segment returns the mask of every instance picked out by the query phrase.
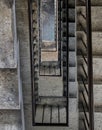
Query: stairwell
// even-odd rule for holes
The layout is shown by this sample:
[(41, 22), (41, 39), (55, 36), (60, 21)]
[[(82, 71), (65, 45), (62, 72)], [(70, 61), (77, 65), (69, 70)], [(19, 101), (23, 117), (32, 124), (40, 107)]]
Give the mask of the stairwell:
[[(102, 95), (101, 97), (102, 89), (102, 73), (101, 69), (102, 63), (102, 31), (102, 27), (101, 23), (102, 19), (101, 20), (102, 12), (102, 1), (98, 0), (93, 0), (91, 1), (92, 19), (92, 37), (93, 55), (93, 70), (94, 86), (93, 84), (94, 90), (94, 115), (95, 119), (94, 120), (94, 124), (95, 130), (101, 130), (102, 128)], [(85, 54), (85, 50), (82, 43), (83, 40), (85, 44), (85, 35), (82, 29), (79, 25), (80, 22), (83, 26), (85, 29), (85, 21), (82, 16), (79, 15), (79, 14), (81, 11), (84, 15), (85, 13), (85, 6), (83, 1), (77, 0), (77, 44), (78, 50), (81, 49), (82, 49), (84, 54)], [(79, 128), (80, 130), (84, 130), (85, 129), (85, 125), (84, 127), (81, 121), (79, 123)], [(78, 63), (79, 65), (82, 61), (82, 58), (79, 52), (78, 57)], [(78, 67), (78, 73), (82, 75), (83, 75), (83, 73)], [(80, 108), (80, 114), (79, 114), (81, 117), (82, 108)], [(82, 41), (78, 38), (80, 37), (82, 40)], [(87, 94), (84, 91), (85, 95)], [(85, 67), (86, 69), (86, 64)]]
[[(69, 52), (70, 50), (69, 59), (69, 64), (70, 70), (69, 68), (70, 73), (69, 84), (69, 127), (53, 127), (53, 129), (57, 130), (57, 129), (64, 130), (68, 129), (71, 130), (77, 130), (78, 128), (78, 116), (77, 99), (77, 91), (76, 74), (76, 58), (75, 54), (76, 49), (75, 38), (75, 1), (69, 1), (69, 8), (70, 6), (69, 13), (69, 20), (70, 18), (69, 25)], [(29, 87), (25, 84), (24, 96), (24, 100), (25, 116), (25, 120), (26, 130), (32, 130), (37, 129), (35, 130), (46, 129), (52, 129), (51, 127), (36, 127), (32, 126), (32, 119), (31, 98), (30, 85), (29, 83)], [(42, 91), (41, 94), (44, 95), (46, 94), (48, 96), (52, 92), (51, 90), (49, 94), (49, 90), (52, 86), (53, 90), (53, 94), (55, 95), (60, 94), (61, 78), (57, 77), (51, 77), (44, 75), (46, 76), (40, 76), (40, 82), (39, 84)], [(33, 4), (33, 12), (36, 12), (37, 7), (37, 3), (35, 1)], [(33, 17), (36, 24), (36, 22), (37, 18), (35, 14), (34, 16), (36, 17)], [(62, 8), (62, 19), (64, 15), (64, 10)], [(26, 81), (24, 78), (23, 82), (28, 82), (28, 78), (29, 79), (27, 76)], [(50, 73), (49, 72), (49, 66), (48, 64), (48, 69), (47, 73), (45, 71), (45, 74)], [(49, 118), (50, 117), (46, 117), (44, 121), (47, 120), (48, 122)], [(53, 68), (51, 68), (51, 72), (53, 75)], [(54, 118), (56, 119), (56, 115), (57, 113), (55, 112)], [(37, 41), (35, 42), (36, 46), (38, 44)], [(44, 70), (41, 70), (42, 74), (43, 74)], [(54, 81), (57, 83), (52, 83), (52, 81)], [(50, 111), (49, 110), (48, 108), (46, 112)], [(40, 122), (40, 118), (38, 116), (38, 118)], [(43, 90), (45, 90), (44, 94), (43, 91)], [(46, 69), (46, 65), (44, 65), (45, 67)], [(37, 33), (33, 34), (36, 35), (36, 34)], [(40, 109), (39, 113), (41, 111)], [(63, 7), (63, 2), (62, 5)], [(73, 123), (74, 120), (74, 125)], [(25, 73), (24, 71), (23, 73)], [(36, 29), (37, 31), (37, 28)], [(63, 62), (63, 59), (62, 60)], [(53, 79), (55, 80), (52, 80)], [(40, 117), (40, 114), (39, 115)]]
[[(80, 36), (85, 43), (85, 35), (82, 31), (79, 25), (80, 21), (85, 28), (85, 23), (82, 17), (79, 16), (78, 13), (79, 12), (85, 13), (85, 8), (83, 2), (77, 0), (76, 4), (77, 14), (77, 34), (76, 32), (75, 21), (76, 23), (75, 14), (75, 0), (69, 0), (69, 127), (36, 127), (32, 126), (32, 114), (31, 83), (31, 79), (30, 58), (29, 33), (28, 10), (28, 0), (16, 0), (16, 4), (14, 1), (13, 6), (14, 12), (16, 13), (17, 25), (17, 31), (19, 39), (16, 43), (5, 41), (2, 46), (3, 49), (10, 46), (8, 54), (6, 48), (4, 53), (0, 47), (0, 105), (0, 130), (41, 130), (43, 129), (48, 130), (52, 129), (57, 130), (84, 130), (85, 128), (84, 124), (79, 120), (82, 116), (81, 115), (82, 109), (79, 104), (79, 110), (78, 110), (78, 104), (77, 71), (77, 59), (78, 61), (78, 65), (83, 61), (79, 52), (76, 61), (76, 35), (77, 37), (77, 49), (82, 49), (85, 55), (85, 50), (82, 45), (82, 41), (79, 38)], [(101, 26), (102, 21), (101, 17), (102, 17), (102, 0), (92, 0), (92, 33), (93, 55), (93, 64), (94, 86), (94, 108), (95, 112), (94, 113), (95, 119), (94, 123), (95, 127), (95, 130), (102, 130), (102, 74), (101, 70), (102, 62), (102, 24)], [(46, 87), (42, 76), (41, 80), (41, 84), (46, 92), (47, 88), (53, 86), (54, 94), (59, 94), (61, 88), (57, 90), (60, 85), (61, 87), (61, 80), (58, 76), (54, 82), (56, 82), (56, 90), (52, 83), (52, 79), (46, 76), (46, 84), (50, 84)], [(4, 15), (8, 12), (10, 19), (7, 20), (11, 23), (11, 10), (12, 4), (10, 0), (7, 4), (7, 0), (0, 0), (0, 9), (5, 8)], [(37, 10), (36, 1), (34, 6), (35, 14)], [(79, 68), (78, 71), (79, 74), (83, 75), (83, 73)], [(36, 23), (37, 17), (34, 13), (35, 25)], [(0, 45), (2, 45), (1, 41), (5, 40), (0, 38)], [(4, 44), (8, 42), (8, 46), (4, 45)], [(19, 53), (19, 56), (14, 54)], [(22, 95), (22, 88), (23, 90), (23, 98)], [(3, 26), (0, 22), (1, 28)], [(11, 31), (9, 28), (6, 30)], [(8, 33), (11, 35), (13, 32)], [(17, 52), (14, 51), (18, 48)], [(2, 23), (7, 24), (6, 23), (2, 21)], [(9, 34), (6, 39), (7, 41)], [(81, 111), (80, 112), (78, 115), (78, 111)], [(17, 8), (15, 12), (15, 7)], [(14, 18), (16, 14), (14, 13)], [(35, 45), (37, 42), (35, 40)], [(4, 56), (5, 57), (1, 57), (1, 55)], [(24, 104), (22, 103), (24, 99)], [(24, 111), (22, 110), (24, 106)], [(56, 112), (55, 114), (54, 118), (56, 116)], [(38, 28), (35, 29), (38, 31)], [(2, 16), (1, 12), (0, 16)], [(37, 31), (35, 34), (36, 35)], [(6, 38), (6, 33), (5, 36)], [(19, 47), (18, 45), (19, 42)], [(21, 75), (20, 73), (21, 70)], [(22, 76), (22, 81), (21, 79)]]
[[(16, 20), (17, 26), (15, 25), (13, 26), (17, 27), (17, 36), (14, 37), (16, 37), (15, 44), (11, 44), (15, 46), (10, 46), (15, 51), (17, 50), (16, 54), (15, 59), (11, 60), (11, 65), (10, 63), (8, 64), (4, 62), (2, 63), (3, 65), (0, 64), (0, 116), (0, 130), (39, 130), (41, 129), (50, 130), (52, 127), (36, 127), (32, 126), (32, 109), (31, 88), (31, 80), (30, 59), (30, 51), (29, 34), (28, 5), (28, 1), (26, 0), (15, 0), (13, 4), (14, 11), (14, 19)], [(69, 3), (69, 127), (53, 127), (56, 130), (78, 130), (78, 117), (77, 92), (76, 71), (76, 43), (75, 36), (76, 38), (75, 30), (76, 32), (75, 23), (75, 2), (74, 0), (70, 0)], [(35, 11), (33, 16), (34, 16), (35, 21), (34, 28), (36, 28), (35, 34), (35, 36), (38, 30), (38, 29), (36, 25), (37, 23), (37, 17), (36, 13), (37, 9), (36, 0), (33, 6), (33, 7)], [(56, 87), (61, 86), (61, 79), (57, 77), (54, 82), (59, 81), (54, 85), (58, 86)], [(5, 0), (5, 5), (6, 3), (9, 9), (12, 6), (11, 1), (6, 2), (8, 1)], [(46, 91), (46, 86), (44, 86), (44, 82), (41, 78), (42, 83), (41, 84)], [(47, 80), (47, 84), (51, 83), (50, 79)], [(54, 90), (55, 94), (58, 93), (59, 90)], [(38, 43), (37, 42), (37, 39), (33, 39), (35, 40), (34, 44)], [(62, 10), (62, 16), (64, 16), (64, 10)], [(2, 1), (1, 0), (0, 6), (2, 5)], [(17, 38), (19, 38), (19, 42), (18, 40)], [(22, 98), (22, 94), (23, 92), (23, 96)], [(23, 101), (24, 99), (24, 103), (23, 105)], [(50, 87), (51, 84), (48, 86)], [(7, 53), (6, 56), (8, 55)], [(36, 59), (36, 54), (35, 57)]]

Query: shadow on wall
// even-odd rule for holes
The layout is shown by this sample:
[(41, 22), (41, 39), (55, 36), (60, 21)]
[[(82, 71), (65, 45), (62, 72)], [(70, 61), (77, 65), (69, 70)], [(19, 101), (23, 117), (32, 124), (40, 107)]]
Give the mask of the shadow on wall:
[(9, 8), (11, 8), (13, 3), (13, 0), (2, 0), (3, 3)]

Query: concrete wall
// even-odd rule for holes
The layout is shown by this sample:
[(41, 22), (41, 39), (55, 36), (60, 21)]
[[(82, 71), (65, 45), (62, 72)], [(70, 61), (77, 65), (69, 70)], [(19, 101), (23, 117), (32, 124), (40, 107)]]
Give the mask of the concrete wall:
[(17, 64), (16, 61), (15, 46), (15, 41), (14, 43), (15, 39), (14, 30), (15, 30), (13, 21), (14, 17), (14, 15), (13, 2), (10, 0), (6, 1), (8, 0), (1, 0), (0, 3), (0, 68), (15, 68)]

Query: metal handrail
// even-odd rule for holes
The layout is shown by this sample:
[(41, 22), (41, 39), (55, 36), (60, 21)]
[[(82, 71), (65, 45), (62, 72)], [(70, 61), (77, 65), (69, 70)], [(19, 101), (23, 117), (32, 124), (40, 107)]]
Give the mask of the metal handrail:
[(82, 51), (83, 50), (79, 50), (81, 55), (84, 60), (87, 66), (87, 64), (88, 64), (86, 59)]
[(87, 48), (87, 47), (85, 43), (82, 38), (80, 40), (82, 41), (83, 45), (85, 48), (86, 50)]
[[(83, 112), (85, 117), (85, 121), (86, 120), (88, 127), (89, 125), (88, 130), (94, 130), (94, 106), (93, 101), (94, 103), (93, 98), (93, 69), (92, 54), (92, 32), (91, 17), (91, 0), (85, 0), (84, 3), (85, 3), (86, 11), (86, 15), (82, 15), (84, 14), (82, 12), (78, 13), (84, 18), (85, 21), (86, 19), (86, 28), (83, 27), (82, 23), (79, 23), (79, 24), (85, 33), (86, 37), (86, 44), (85, 44), (82, 39), (82, 43), (84, 43), (83, 45), (84, 45), (86, 51), (87, 51), (86, 55), (87, 53), (87, 57), (84, 56), (84, 54), (82, 50), (80, 51), (80, 55), (81, 54), (83, 58), (85, 63), (82, 64), (82, 66), (81, 66), (85, 75), (87, 79), (88, 86), (87, 89), (84, 81), (84, 78), (81, 78), (83, 85), (85, 90), (87, 94), (86, 96), (88, 97), (88, 105), (87, 103), (89, 110), (88, 109), (89, 117), (89, 123), (87, 118), (86, 115), (87, 115), (85, 109), (86, 106), (85, 107), (83, 102), (85, 102), (86, 105), (86, 99), (86, 98), (83, 91), (85, 91), (83, 90), (81, 91), (84, 99), (81, 102), (83, 110)], [(87, 66), (87, 74), (85, 69), (84, 67), (84, 64)], [(87, 61), (86, 59), (87, 58)]]
[(87, 30), (85, 28), (85, 26), (84, 28), (81, 22), (79, 22), (79, 25), (86, 35), (87, 35)]
[(86, 13), (87, 21), (86, 19), (87, 27), (87, 37), (88, 51), (88, 82), (89, 96), (89, 116), (90, 124), (89, 128), (90, 130), (94, 130), (94, 106), (93, 101), (94, 103), (93, 98), (93, 68), (92, 53), (92, 30), (91, 15), (91, 0), (86, 0)]

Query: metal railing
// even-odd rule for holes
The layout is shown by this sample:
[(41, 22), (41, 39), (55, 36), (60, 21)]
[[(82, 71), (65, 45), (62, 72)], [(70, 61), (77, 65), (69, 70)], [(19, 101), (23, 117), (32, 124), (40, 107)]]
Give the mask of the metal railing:
[[(35, 126), (68, 126), (68, 118), (69, 120), (68, 113), (68, 75), (68, 28), (66, 28), (66, 41), (65, 41), (67, 49), (66, 52), (66, 62), (64, 66), (65, 66), (65, 73), (64, 78), (66, 85), (66, 94), (64, 97), (62, 91), (62, 96), (56, 96), (50, 95), (46, 96), (46, 94), (43, 96), (40, 95), (39, 88), (39, 65), (40, 67), (39, 57), (41, 56), (39, 53), (40, 48), (39, 47), (40, 34), (39, 25), (39, 7), (40, 1), (38, 0), (28, 0), (29, 8), (29, 23), (30, 41), (30, 48), (31, 56), (30, 54), (31, 60), (31, 81), (32, 95), (31, 93), (32, 99), (32, 125)], [(65, 6), (66, 14), (66, 24), (68, 27), (68, 6)], [(48, 74), (51, 73), (51, 66), (48, 65)], [(57, 74), (56, 69), (55, 67), (54, 71), (54, 75), (53, 76)], [(44, 71), (44, 76), (46, 76), (45, 69), (43, 69)], [(63, 5), (67, 5), (68, 3), (68, 1), (66, 0), (66, 2), (67, 3)], [(53, 117), (54, 117), (55, 115), (56, 121), (55, 121)], [(59, 0), (60, 2), (62, 1), (60, 0)], [(47, 65), (43, 66), (46, 67), (46, 66)], [(65, 3), (65, 0), (63, 0), (64, 1)], [(49, 122), (48, 120), (49, 117)], [(37, 35), (36, 33), (37, 31)], [(55, 66), (56, 68), (56, 65)]]
[[(80, 29), (83, 31), (85, 36), (86, 36), (86, 41), (84, 37), (84, 40), (83, 37), (80, 37), (80, 43), (82, 44), (80, 48), (79, 50), (78, 48), (78, 53), (81, 57), (80, 56), (81, 61), (78, 61), (82, 64), (79, 64), (80, 72), (78, 70), (79, 89), (80, 108), (81, 113), (82, 111), (81, 119), (84, 125), (85, 130), (94, 130), (94, 111), (93, 94), (93, 70), (92, 53), (92, 31), (91, 14), (91, 1), (89, 0), (83, 0), (85, 1), (80, 1), (84, 3), (86, 11), (85, 10), (85, 15), (82, 11), (78, 12), (78, 16), (81, 17), (82, 20), (79, 23)], [(83, 25), (82, 21), (86, 22), (86, 25)]]

